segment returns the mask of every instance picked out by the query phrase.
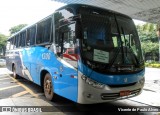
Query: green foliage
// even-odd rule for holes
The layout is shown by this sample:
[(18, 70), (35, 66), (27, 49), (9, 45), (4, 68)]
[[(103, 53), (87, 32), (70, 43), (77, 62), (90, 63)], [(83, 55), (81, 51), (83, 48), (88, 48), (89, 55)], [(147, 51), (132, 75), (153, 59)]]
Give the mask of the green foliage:
[(148, 41), (148, 40), (152, 42), (158, 42), (158, 38), (156, 33), (157, 29), (157, 25), (155, 24), (147, 23), (143, 25), (138, 25), (136, 26), (138, 31), (139, 37), (142, 42), (144, 41)]
[(145, 41), (141, 43), (143, 52), (146, 53), (150, 53), (150, 52), (154, 53), (158, 53), (159, 51), (159, 43), (158, 42), (156, 43), (149, 41)]
[(5, 54), (5, 52), (7, 40), (7, 36), (6, 36), (2, 34), (0, 34), (0, 51), (2, 51), (1, 54), (2, 52), (4, 56)]
[(160, 68), (160, 63), (152, 62), (150, 63), (145, 63), (146, 68), (147, 67)]
[(7, 38), (8, 37), (2, 34), (0, 34), (0, 49), (5, 46), (6, 46)]
[(145, 59), (148, 60), (148, 59), (151, 60), (158, 60), (159, 48), (159, 44), (157, 34), (156, 35), (157, 29), (157, 25), (155, 24), (149, 23), (147, 23), (143, 25), (138, 25), (136, 26), (138, 31), (139, 37), (141, 41), (142, 47), (142, 49), (144, 53)]
[(20, 24), (16, 26), (15, 26), (10, 29), (9, 30), (11, 35), (19, 31), (26, 26), (28, 25), (26, 24)]

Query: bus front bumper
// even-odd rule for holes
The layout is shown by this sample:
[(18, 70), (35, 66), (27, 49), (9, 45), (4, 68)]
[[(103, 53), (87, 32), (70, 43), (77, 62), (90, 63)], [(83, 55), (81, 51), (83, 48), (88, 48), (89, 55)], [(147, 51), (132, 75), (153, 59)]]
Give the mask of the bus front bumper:
[(104, 85), (99, 83), (95, 85), (94, 82), (92, 82), (87, 79), (82, 77), (84, 75), (80, 74), (82, 75), (77, 75), (79, 76), (78, 81), (78, 98), (77, 102), (82, 104), (86, 104), (101, 103), (112, 101), (123, 99), (129, 98), (132, 97), (139, 95), (142, 91), (142, 89), (144, 85), (144, 77), (140, 80), (134, 84), (130, 85), (131, 86), (119, 87), (111, 87), (107, 85)]

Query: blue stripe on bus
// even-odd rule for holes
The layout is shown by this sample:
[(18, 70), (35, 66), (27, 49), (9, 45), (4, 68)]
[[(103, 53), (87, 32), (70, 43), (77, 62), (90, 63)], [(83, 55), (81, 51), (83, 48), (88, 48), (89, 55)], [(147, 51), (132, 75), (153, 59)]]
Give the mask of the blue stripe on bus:
[[(103, 74), (96, 72), (93, 70), (92, 70), (83, 64), (81, 63), (77, 64), (79, 65), (79, 71), (80, 71), (85, 75), (90, 78), (98, 82), (108, 85), (116, 85), (127, 84), (137, 82), (144, 77), (145, 70), (141, 71), (142, 72), (132, 74), (120, 75), (111, 75)], [(125, 80), (127, 77), (127, 83)]]

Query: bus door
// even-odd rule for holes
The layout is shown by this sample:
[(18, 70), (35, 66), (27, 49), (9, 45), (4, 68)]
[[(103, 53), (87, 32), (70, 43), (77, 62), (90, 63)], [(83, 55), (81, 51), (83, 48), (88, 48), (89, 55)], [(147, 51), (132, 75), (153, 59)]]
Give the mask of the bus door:
[[(60, 27), (59, 29), (58, 42), (58, 49), (57, 54), (59, 57), (61, 64), (60, 62), (59, 71), (59, 79), (58, 77), (59, 83), (58, 81), (59, 85), (58, 87), (62, 90), (59, 90), (62, 96), (64, 96), (72, 100), (76, 101), (78, 80), (77, 73), (78, 75), (77, 68), (77, 57), (78, 59), (77, 52), (77, 48), (75, 36), (75, 23), (70, 24), (66, 25)], [(68, 93), (71, 92), (73, 93)]]

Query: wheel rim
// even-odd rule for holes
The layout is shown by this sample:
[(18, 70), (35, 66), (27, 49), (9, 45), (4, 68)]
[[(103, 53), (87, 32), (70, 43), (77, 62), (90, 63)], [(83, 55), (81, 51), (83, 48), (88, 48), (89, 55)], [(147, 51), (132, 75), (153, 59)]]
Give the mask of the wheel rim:
[(45, 92), (49, 95), (53, 94), (52, 93), (52, 89), (51, 80), (47, 79), (45, 82), (44, 86), (45, 90)]
[(44, 81), (44, 86), (43, 84), (44, 89), (44, 93), (46, 98), (48, 98), (46, 99), (51, 101), (52, 99), (53, 101), (53, 97), (54, 93), (52, 83), (51, 76), (48, 72), (45, 76)]

